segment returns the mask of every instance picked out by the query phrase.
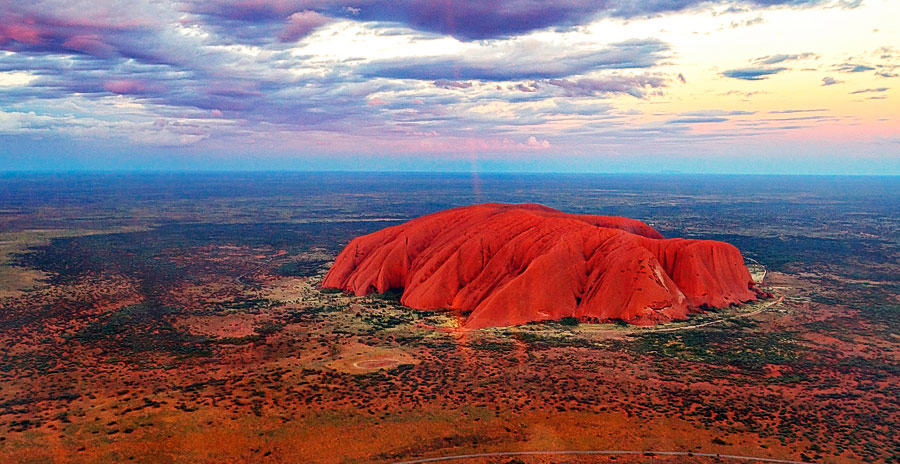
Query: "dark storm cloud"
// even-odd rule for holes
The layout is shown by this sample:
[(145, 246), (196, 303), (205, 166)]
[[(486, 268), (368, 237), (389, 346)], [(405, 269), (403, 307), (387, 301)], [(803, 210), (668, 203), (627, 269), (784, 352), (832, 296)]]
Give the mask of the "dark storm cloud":
[(87, 56), (103, 60), (132, 59), (145, 63), (168, 64), (185, 64), (196, 57), (196, 50), (185, 46), (184, 38), (174, 33), (170, 27), (173, 10), (162, 3), (127, 2), (116, 0), (108, 0), (86, 8), (73, 3), (56, 0), (39, 0), (27, 2), (6, 2), (0, 9), (0, 49), (22, 53), (45, 54), (65, 54)]
[(608, 69), (648, 68), (658, 64), (669, 47), (658, 39), (623, 41), (598, 50), (573, 50), (569, 47), (533, 41), (522, 41), (503, 44), (459, 55), (447, 56), (417, 57), (375, 61), (361, 66), (360, 73), (366, 77), (382, 77), (402, 79), (435, 80), (451, 77), (462, 80), (505, 81), (524, 79), (562, 78), (595, 70)]
[[(598, 17), (632, 17), (682, 10), (700, 5), (731, 4), (752, 7), (817, 5), (821, 1), (783, 0), (721, 1), (681, 0), (564, 0), (556, 2), (539, 0), (479, 1), (346, 0), (342, 1), (307, 0), (142, 1), (0, 0), (0, 51), (0, 71), (27, 73), (29, 84), (3, 90), (3, 105), (24, 115), (33, 110), (70, 114), (67, 118), (29, 117), (32, 124), (47, 128), (76, 123), (82, 116), (152, 118), (129, 127), (154, 134), (167, 132), (171, 137), (153, 143), (180, 143), (197, 139), (184, 122), (155, 123), (158, 117), (212, 120), (228, 123), (228, 133), (253, 132), (261, 127), (331, 131), (388, 130), (403, 122), (434, 124), (446, 132), (479, 123), (484, 130), (499, 125), (540, 121), (536, 116), (512, 121), (492, 114), (477, 122), (465, 106), (484, 98), (507, 103), (625, 94), (640, 98), (659, 92), (669, 80), (650, 69), (667, 61), (670, 46), (656, 39), (633, 40), (592, 48), (514, 37), (531, 31), (585, 24)], [(340, 19), (368, 22), (360, 26), (375, 35), (403, 35), (412, 42), (442, 34), (465, 40), (494, 39), (465, 45), (471, 50), (455, 55), (380, 60), (363, 56), (346, 61), (316, 62), (293, 45)], [(622, 69), (639, 70), (646, 75), (611, 75)]]
[(728, 77), (742, 80), (753, 81), (762, 80), (766, 79), (770, 76), (786, 70), (788, 69), (783, 67), (771, 68), (757, 67), (759, 68), (745, 68), (725, 71), (721, 75)]
[[(84, 54), (107, 58), (119, 56), (158, 62), (178, 62), (192, 58), (182, 54), (190, 48), (173, 47), (182, 39), (165, 30), (165, 21), (196, 22), (217, 32), (211, 41), (259, 44), (296, 41), (336, 18), (398, 25), (425, 32), (452, 36), (465, 40), (477, 40), (510, 37), (548, 28), (562, 28), (585, 24), (598, 17), (610, 16), (627, 18), (678, 11), (712, 3), (705, 0), (512, 0), (505, 1), (463, 0), (430, 1), (402, 0), (178, 0), (151, 2), (130, 2), (123, 0), (97, 0), (87, 7), (61, 0), (38, 0), (23, 2), (6, 2), (0, 10), (0, 49), (17, 51)], [(812, 6), (827, 2), (822, 0), (719, 0), (713, 3), (744, 5), (750, 7), (790, 6), (795, 7)], [(853, 6), (851, 2), (839, 2), (845, 6)]]
[[(760, 8), (777, 6), (806, 7), (834, 2), (845, 7), (855, 7), (859, 1), (797, 0), (720, 0), (716, 2), (705, 0), (509, 0), (505, 1), (463, 0), (430, 1), (408, 0), (231, 0), (214, 2), (203, 0), (185, 0), (182, 7), (186, 11), (208, 17), (209, 23), (227, 26), (240, 22), (261, 25), (273, 25), (283, 21), (293, 13), (312, 11), (334, 18), (395, 23), (417, 30), (451, 36), (464, 40), (478, 40), (510, 37), (546, 28), (564, 28), (585, 24), (599, 17), (630, 18), (676, 12), (714, 3)], [(233, 29), (236, 34), (241, 34), (240, 29)]]
[(703, 0), (615, 0), (606, 2), (604, 10), (613, 16), (628, 18), (659, 14), (676, 12), (714, 3), (723, 4), (730, 4), (737, 8), (731, 12), (744, 12), (751, 8), (784, 6), (791, 7), (809, 7), (829, 3), (833, 3), (846, 8), (858, 7), (862, 0), (841, 0), (836, 2), (830, 2), (826, 0), (759, 0), (735, 1), (721, 0), (712, 2)]
[(332, 19), (313, 11), (294, 12), (288, 19), (287, 23), (279, 36), (279, 40), (286, 42), (291, 42), (296, 41), (308, 35), (316, 29), (332, 21)]
[(476, 0), (421, 1), (409, 0), (343, 0), (331, 1), (309, 0), (232, 0), (216, 2), (198, 1), (184, 1), (183, 8), (187, 11), (208, 17), (208, 22), (219, 24), (232, 24), (236, 22), (262, 24), (278, 22), (297, 12), (312, 11), (328, 16), (364, 21), (387, 22), (401, 24), (413, 29), (471, 40), (506, 37), (546, 28), (581, 24), (605, 11), (609, 11), (613, 2), (606, 0), (567, 0), (555, 2), (536, 0), (515, 0), (503, 2)]
[[(289, 70), (302, 67), (304, 57), (294, 57), (274, 49), (255, 57), (211, 47), (218, 41), (203, 34), (186, 34), (178, 25), (192, 26), (180, 20), (183, 14), (171, 5), (157, 2), (96, 1), (88, 7), (58, 0), (44, 0), (4, 5), (0, 10), (0, 49), (14, 52), (0, 55), (0, 71), (24, 71), (34, 76), (29, 85), (4, 93), (4, 104), (11, 105), (37, 100), (46, 101), (71, 98), (92, 99), (116, 95), (127, 95), (152, 105), (152, 111), (179, 115), (224, 116), (242, 121), (316, 125), (328, 124), (340, 118), (373, 113), (371, 109), (360, 103), (368, 92), (385, 88), (376, 84), (359, 87), (360, 77), (340, 72), (340, 65), (333, 66), (331, 74), (304, 77), (301, 88)], [(329, 19), (317, 13), (290, 15), (279, 30), (281, 41), (296, 41)]]

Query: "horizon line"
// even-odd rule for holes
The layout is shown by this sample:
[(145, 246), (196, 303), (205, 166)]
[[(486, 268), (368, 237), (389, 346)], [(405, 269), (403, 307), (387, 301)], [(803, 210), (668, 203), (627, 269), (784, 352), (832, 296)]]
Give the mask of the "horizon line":
[(658, 176), (751, 176), (812, 177), (900, 177), (900, 173), (856, 173), (852, 174), (840, 173), (759, 173), (735, 172), (685, 171), (548, 171), (460, 170), (356, 170), (334, 169), (168, 169), (31, 169), (22, 170), (0, 170), (0, 176), (35, 175), (96, 174), (276, 174), (280, 173), (291, 174), (418, 174), (444, 175), (448, 174), (463, 175), (594, 175), (635, 175)]

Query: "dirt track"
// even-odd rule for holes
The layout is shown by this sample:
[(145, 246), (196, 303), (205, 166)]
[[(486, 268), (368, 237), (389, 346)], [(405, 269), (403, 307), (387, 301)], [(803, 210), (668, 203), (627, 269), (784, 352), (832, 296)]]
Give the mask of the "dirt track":
[(808, 464), (801, 461), (785, 460), (779, 459), (737, 455), (676, 451), (645, 451), (623, 450), (557, 450), (553, 451), (536, 451), (502, 452), (468, 454), (395, 462), (391, 464), (417, 464), (492, 457), (537, 456), (562, 455), (640, 455), (650, 457), (654, 455), (669, 456), (704, 457), (742, 461), (750, 461), (783, 464)]

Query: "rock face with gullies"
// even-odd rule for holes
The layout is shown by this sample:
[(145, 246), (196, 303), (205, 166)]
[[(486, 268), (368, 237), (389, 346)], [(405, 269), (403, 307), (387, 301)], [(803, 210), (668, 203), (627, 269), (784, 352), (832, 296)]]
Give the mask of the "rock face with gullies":
[(433, 213), (353, 240), (344, 248), (323, 281), (321, 287), (340, 289), (360, 295), (403, 288), (401, 304), (421, 310), (451, 309), (470, 313), (462, 323), (467, 328), (505, 326), (572, 317), (587, 321), (619, 320), (641, 325), (684, 319), (691, 313), (745, 302), (765, 296), (755, 285), (738, 249), (728, 243), (707, 240), (667, 239), (649, 225), (637, 220), (621, 217), (569, 214), (541, 205), (480, 204)]

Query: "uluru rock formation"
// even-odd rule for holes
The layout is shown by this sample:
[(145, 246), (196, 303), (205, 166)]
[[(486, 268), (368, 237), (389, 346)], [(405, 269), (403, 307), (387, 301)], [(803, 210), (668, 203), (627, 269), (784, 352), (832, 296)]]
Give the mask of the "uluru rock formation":
[(358, 295), (403, 288), (401, 303), (415, 309), (430, 310), (444, 308), (470, 313), (462, 324), (467, 328), (516, 325), (536, 321), (575, 317), (581, 320), (618, 320), (644, 325), (686, 318), (689, 313), (750, 301), (764, 295), (756, 287), (738, 249), (728, 243), (707, 240), (667, 239), (649, 225), (637, 220), (621, 217), (569, 214), (537, 204), (484, 204), (451, 209), (425, 216), (354, 239), (343, 249), (322, 283), (322, 287), (346, 290)]

